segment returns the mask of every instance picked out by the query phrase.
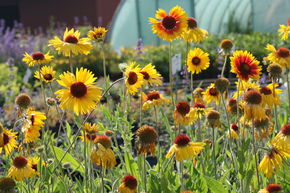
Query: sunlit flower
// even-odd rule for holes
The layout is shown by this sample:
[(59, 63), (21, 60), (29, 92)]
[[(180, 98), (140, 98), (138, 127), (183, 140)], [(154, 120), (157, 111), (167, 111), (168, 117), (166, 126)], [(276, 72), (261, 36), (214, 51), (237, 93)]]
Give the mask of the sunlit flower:
[(4, 149), (6, 155), (10, 155), (12, 151), (18, 147), (17, 136), (16, 136), (18, 132), (13, 132), (12, 130), (4, 129), (5, 128), (1, 129), (4, 131), (0, 132), (0, 154), (2, 153), (2, 149)]
[(142, 93), (142, 97), (145, 102), (144, 103), (142, 106), (142, 110), (146, 110), (153, 106), (158, 106), (163, 104), (167, 104), (171, 101), (165, 98), (164, 97), (164, 96), (157, 91), (151, 91), (153, 92), (149, 92), (146, 96), (144, 93)]
[(279, 85), (276, 83), (272, 83), (264, 87), (262, 87), (260, 88), (260, 92), (262, 96), (262, 105), (268, 105), (271, 109), (273, 106), (274, 105), (280, 105), (280, 98), (278, 94), (281, 94), (282, 92), (282, 90), (277, 88)]
[(270, 178), (273, 174), (274, 173), (279, 170), (283, 167), (283, 158), (275, 148), (272, 148), (263, 158), (258, 167), (261, 172), (264, 173), (267, 178)]
[(181, 36), (184, 41), (187, 42), (198, 42), (202, 41), (208, 36), (208, 32), (205, 30), (201, 29), (197, 27), (197, 22), (194, 18), (190, 17), (188, 17), (187, 20), (187, 29), (183, 32)]
[(279, 34), (280, 33), (282, 41), (283, 40), (287, 40), (288, 39), (288, 35), (290, 32), (290, 18), (288, 18), (288, 26), (282, 25), (280, 25), (280, 29), (278, 29)]
[(165, 10), (161, 9), (157, 10), (155, 15), (156, 19), (154, 18), (149, 18), (149, 21), (152, 25), (152, 29), (153, 33), (156, 33), (158, 37), (166, 41), (171, 41), (176, 39), (181, 36), (182, 33), (186, 30), (187, 26), (187, 17), (185, 12), (185, 10), (178, 6), (174, 6), (170, 11), (168, 15), (167, 14)]
[(211, 83), (210, 86), (209, 85), (203, 93), (204, 100), (207, 104), (209, 103), (216, 102), (214, 103), (219, 104), (220, 100), (220, 95), (221, 95), (219, 91), (216, 88), (214, 83)]
[(238, 95), (241, 96), (246, 92), (249, 90), (253, 89), (254, 90), (258, 90), (260, 89), (260, 85), (255, 82), (247, 81), (242, 81), (244, 80), (240, 81), (240, 84), (239, 82), (235, 82), (235, 83), (237, 87), (237, 91), (234, 93), (233, 98), (236, 99), (237, 99)]
[(23, 56), (25, 57), (21, 60), (30, 66), (34, 66), (36, 64), (40, 64), (49, 63), (53, 58), (54, 57), (48, 54), (50, 53), (44, 54), (41, 52), (36, 52), (31, 55), (29, 55), (29, 54), (25, 52), (25, 53)]
[(141, 88), (144, 82), (143, 77), (143, 73), (142, 75), (141, 70), (138, 66), (134, 66), (136, 65), (135, 62), (131, 62), (130, 65), (127, 66), (125, 72), (125, 82), (127, 90), (127, 93), (134, 95), (137, 93), (139, 88)]
[(143, 68), (141, 69), (140, 73), (143, 74), (143, 83), (146, 87), (148, 85), (152, 86), (155, 85), (157, 85), (155, 86), (162, 85), (162, 76), (160, 75), (152, 64), (149, 64), (147, 65)]
[(193, 123), (196, 119), (195, 114), (194, 116), (194, 111), (192, 107), (190, 107), (189, 103), (186, 101), (181, 101), (176, 104), (176, 107), (173, 114), (174, 122), (175, 124), (188, 125)]
[(252, 124), (255, 128), (255, 138), (259, 140), (266, 139), (264, 138), (268, 138), (272, 135), (273, 129), (273, 124), (270, 120), (269, 117), (265, 116), (264, 118), (260, 119), (254, 119)]
[(277, 193), (281, 191), (282, 191), (282, 189), (281, 185), (277, 184), (269, 184), (263, 189), (259, 190), (259, 192), (257, 193)]
[(60, 101), (60, 108), (69, 110), (74, 111), (76, 115), (88, 113), (96, 107), (96, 102), (100, 101), (101, 97), (101, 89), (94, 85), (97, 78), (89, 71), (83, 68), (76, 70), (76, 75), (69, 72), (65, 72), (60, 76), (60, 80), (57, 82), (62, 86), (67, 88), (59, 90), (55, 93)]
[(21, 181), (25, 178), (29, 178), (36, 174), (34, 170), (33, 170), (31, 166), (28, 162), (28, 161), (29, 160), (22, 156), (19, 156), (13, 159), (13, 166), (11, 167), (10, 168), (8, 172), (8, 177), (14, 178), (20, 181)]
[(204, 115), (205, 117), (206, 113), (210, 111), (211, 109), (209, 108), (207, 108), (206, 109), (205, 104), (197, 102), (193, 105), (194, 114), (196, 117), (196, 119), (201, 119)]
[(206, 115), (207, 121), (207, 125), (211, 126), (212, 127), (219, 127), (221, 123), (220, 120), (220, 113), (218, 111), (214, 110), (210, 110)]
[(282, 126), (280, 132), (277, 134), (272, 142), (274, 145), (286, 150), (286, 151), (290, 152), (290, 124), (286, 124)]
[(262, 97), (261, 93), (255, 90), (249, 90), (244, 94), (243, 99), (245, 102), (245, 104), (243, 106), (244, 112), (244, 116), (246, 120), (251, 120), (255, 119), (260, 120), (266, 117), (265, 111), (262, 106)]
[(137, 187), (138, 183), (136, 178), (135, 177), (131, 175), (127, 175), (122, 178), (122, 183), (118, 188), (118, 192), (123, 193), (137, 193)]
[(194, 50), (190, 50), (187, 57), (187, 64), (186, 62), (187, 67), (187, 71), (191, 72), (193, 74), (198, 74), (203, 70), (207, 69), (208, 68), (210, 64), (209, 55), (208, 53), (204, 52), (199, 48), (195, 48)]
[(82, 136), (81, 134), (80, 139), (84, 142), (85, 140), (85, 136), (86, 138), (86, 142), (94, 143), (95, 140), (97, 136), (97, 134), (99, 131), (99, 126), (93, 123), (85, 123), (83, 126)]
[(28, 161), (28, 163), (34, 171), (36, 175), (40, 175), (40, 173), (38, 171), (38, 163), (40, 159), (39, 157), (32, 157), (27, 159)]
[(154, 156), (155, 152), (155, 148), (158, 136), (157, 133), (153, 127), (146, 125), (144, 125), (138, 129), (136, 133), (137, 139), (136, 144), (138, 152), (138, 154), (145, 154), (149, 153)]
[(38, 79), (47, 82), (45, 83), (49, 83), (52, 82), (55, 78), (56, 70), (55, 72), (51, 66), (43, 66), (40, 70), (40, 74), (39, 71), (36, 71), (34, 75), (34, 77)]
[(103, 41), (108, 30), (107, 30), (103, 27), (94, 27), (94, 30), (90, 30), (88, 33), (88, 35), (89, 39), (99, 42)]
[(220, 53), (222, 53), (224, 55), (230, 55), (233, 50), (234, 50), (233, 47), (234, 49), (234, 45), (232, 41), (233, 40), (227, 39), (223, 39), (220, 43)]
[(80, 38), (80, 33), (78, 30), (74, 31), (74, 29), (68, 30), (67, 27), (64, 33), (63, 40), (62, 40), (57, 37), (53, 37), (55, 38), (49, 41), (49, 46), (53, 46), (58, 52), (59, 54), (61, 53), (65, 56), (71, 56), (72, 54), (76, 55), (81, 54), (87, 55), (89, 54), (91, 49), (92, 49), (92, 45), (89, 40), (89, 38)]
[(96, 143), (95, 144), (91, 151), (90, 155), (91, 161), (95, 163), (96, 165), (101, 166), (105, 168), (111, 168), (115, 166), (117, 164), (114, 153), (111, 148), (112, 144), (112, 143), (109, 137), (104, 135), (100, 135), (98, 136), (97, 136), (94, 143)]
[(184, 134), (181, 134), (175, 138), (174, 143), (169, 150), (166, 156), (166, 158), (170, 158), (174, 153), (175, 155), (176, 160), (180, 162), (181, 161), (189, 159), (196, 156), (198, 154), (199, 154), (206, 144), (202, 142), (198, 142), (194, 143), (195, 142), (190, 142), (190, 138)]
[(270, 51), (269, 55), (267, 57), (272, 63), (276, 63), (282, 66), (283, 67), (290, 67), (290, 51), (286, 48), (279, 48), (277, 51), (274, 46), (270, 44), (267, 44), (266, 49)]
[(239, 139), (239, 131), (240, 133), (239, 129), (240, 130), (237, 124), (231, 124), (230, 130), (227, 134), (227, 137), (237, 139)]
[(194, 102), (197, 103), (204, 103), (203, 96), (203, 92), (204, 92), (203, 88), (196, 88), (193, 92)]
[(238, 50), (234, 52), (232, 57), (230, 57), (231, 63), (231, 72), (235, 73), (239, 79), (246, 81), (248, 81), (250, 77), (251, 78), (255, 80), (257, 80), (260, 78), (261, 70), (261, 66), (259, 66), (259, 61), (255, 59), (255, 58), (252, 54), (247, 51), (244, 51)]

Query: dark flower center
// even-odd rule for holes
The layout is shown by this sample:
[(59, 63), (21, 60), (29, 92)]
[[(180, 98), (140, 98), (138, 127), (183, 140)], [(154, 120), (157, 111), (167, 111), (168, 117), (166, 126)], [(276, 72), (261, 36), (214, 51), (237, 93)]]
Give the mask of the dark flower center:
[(262, 97), (260, 93), (258, 91), (254, 90), (251, 90), (247, 91), (244, 95), (244, 100), (249, 104), (257, 105), (261, 103), (262, 99)]
[(265, 95), (269, 95), (273, 93), (272, 92), (270, 88), (266, 87), (262, 87), (260, 90), (261, 93)]
[(96, 139), (97, 135), (95, 134), (86, 134), (87, 139), (91, 140), (89, 141), (94, 141)]
[(237, 124), (236, 123), (232, 123), (234, 124), (231, 124), (231, 129), (235, 131), (238, 131), (239, 129)]
[(281, 191), (282, 189), (281, 185), (277, 184), (268, 184), (265, 189), (270, 193), (273, 193)]
[(32, 54), (33, 61), (34, 60), (44, 60), (45, 57), (43, 53), (40, 52), (36, 52)]
[(139, 73), (143, 74), (143, 78), (146, 80), (149, 80), (150, 77), (148, 73), (144, 71), (143, 71)]
[(21, 156), (19, 156), (15, 158), (14, 157), (13, 164), (15, 167), (20, 169), (25, 167), (27, 165), (28, 161), (25, 157)]
[(141, 143), (144, 144), (155, 144), (157, 138), (157, 134), (154, 128), (150, 126), (146, 125), (145, 125), (141, 127), (137, 130), (137, 132), (136, 133), (139, 138)]
[(213, 87), (209, 89), (209, 94), (212, 96), (217, 96), (218, 94), (218, 92), (216, 88), (214, 87)]
[(205, 108), (205, 105), (202, 103), (195, 103), (193, 107), (196, 108)]
[(192, 60), (192, 64), (197, 66), (198, 65), (199, 65), (201, 61), (199, 57), (193, 57)]
[(103, 34), (104, 33), (99, 32), (97, 33), (95, 33), (94, 36), (95, 39), (99, 39), (102, 38)]
[(135, 177), (131, 175), (127, 175), (129, 176), (125, 176), (122, 180), (122, 181), (125, 185), (127, 187), (131, 189), (136, 189), (137, 185), (137, 181)]
[(249, 73), (250, 69), (250, 67), (248, 63), (243, 63), (240, 65), (241, 69), (240, 67), (241, 72), (245, 74)]
[(32, 164), (31, 167), (33, 170), (37, 171), (37, 164)]
[(9, 143), (10, 138), (9, 137), (6, 133), (3, 133), (3, 138), (4, 146)]
[(175, 138), (174, 143), (178, 145), (179, 146), (185, 146), (190, 142), (190, 138), (186, 135), (185, 134), (181, 134)]
[(129, 71), (128, 82), (130, 85), (133, 85), (137, 82), (138, 78), (137, 74), (135, 72), (131, 71), (130, 73)]
[(290, 54), (288, 49), (286, 48), (281, 48), (276, 51), (279, 57), (280, 57), (284, 58), (289, 57)]
[(160, 98), (160, 94), (156, 91), (153, 91), (147, 94), (147, 100), (154, 101), (152, 100), (156, 100)]
[(31, 125), (34, 125), (35, 119), (34, 115), (32, 115), (30, 121), (31, 121)]
[(75, 83), (71, 85), (70, 90), (71, 93), (74, 97), (79, 98), (80, 98), (86, 95), (87, 91), (87, 88), (85, 84), (81, 82), (75, 82)]
[(110, 148), (111, 146), (111, 141), (109, 137), (104, 135), (100, 135), (96, 137), (96, 143), (100, 143), (102, 145), (106, 148)]
[(50, 74), (44, 74), (43, 77), (44, 79), (49, 81), (53, 79), (53, 76)]
[(285, 135), (290, 135), (290, 124), (288, 124), (284, 125), (281, 129), (281, 132)]
[(190, 19), (189, 17), (187, 21), (188, 23), (188, 27), (191, 29), (193, 29), (197, 27), (197, 22), (194, 18), (190, 17)]
[(190, 112), (190, 106), (188, 102), (186, 101), (180, 101), (176, 106), (177, 111), (182, 115), (184, 116)]
[(68, 43), (77, 44), (78, 42), (77, 36), (76, 38), (74, 35), (69, 35), (63, 40)]
[(175, 28), (177, 23), (176, 19), (174, 17), (170, 16), (167, 16), (163, 18), (162, 22), (162, 26), (167, 30), (171, 30)]

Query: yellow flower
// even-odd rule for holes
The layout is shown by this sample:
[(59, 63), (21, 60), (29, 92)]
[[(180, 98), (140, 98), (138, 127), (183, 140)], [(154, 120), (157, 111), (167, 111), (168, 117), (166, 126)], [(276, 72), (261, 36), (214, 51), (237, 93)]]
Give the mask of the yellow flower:
[(146, 125), (145, 125), (141, 127), (136, 131), (137, 140), (136, 141), (136, 147), (138, 151), (138, 154), (144, 154), (151, 153), (152, 156), (154, 156), (155, 152), (155, 148), (157, 140), (158, 135), (156, 131), (153, 127)]
[(196, 88), (193, 92), (194, 102), (197, 103), (204, 103), (203, 96), (203, 92), (204, 92), (203, 88)]
[(187, 125), (191, 124), (197, 119), (194, 113), (193, 107), (192, 109), (187, 101), (180, 101), (180, 102), (176, 104), (176, 107), (173, 114), (174, 122), (176, 124)]
[(187, 30), (183, 32), (181, 36), (184, 41), (187, 42), (200, 42), (204, 40), (208, 35), (208, 32), (205, 30), (201, 29), (197, 27), (197, 22), (194, 18), (190, 17), (188, 17), (187, 20)]
[(143, 68), (142, 68), (140, 72), (143, 76), (144, 86), (151, 85), (149, 86), (157, 85), (155, 86), (162, 85), (162, 76), (156, 71), (155, 66), (151, 65), (153, 64), (149, 64), (147, 65)]
[(187, 61), (186, 66), (187, 64), (187, 71), (191, 72), (193, 74), (198, 74), (203, 70), (207, 69), (209, 66), (210, 65), (209, 54), (204, 52), (199, 48), (195, 48), (194, 50), (190, 50), (188, 54)]
[(49, 83), (52, 82), (55, 78), (56, 70), (55, 72), (51, 66), (43, 66), (40, 70), (40, 74), (39, 71), (36, 71), (34, 75), (34, 77), (38, 79), (47, 82), (45, 83)]
[(255, 138), (258, 140), (262, 140), (266, 138), (268, 138), (272, 135), (273, 129), (273, 124), (268, 116), (265, 117), (261, 119), (254, 119), (252, 123), (255, 128)]
[(111, 148), (111, 142), (110, 138), (104, 135), (98, 135), (95, 140), (95, 144), (90, 154), (91, 161), (95, 163), (96, 165), (101, 166), (105, 168), (111, 168), (115, 166), (117, 164), (116, 161), (114, 153)]
[(86, 69), (82, 68), (76, 70), (76, 75), (69, 72), (66, 72), (60, 75), (60, 80), (58, 80), (58, 83), (67, 88), (59, 90), (55, 93), (60, 101), (60, 108), (69, 110), (74, 111), (76, 115), (88, 113), (96, 107), (96, 102), (100, 101), (101, 95), (101, 89), (94, 85), (97, 78), (89, 71)]
[(146, 110), (153, 106), (158, 106), (163, 104), (167, 104), (170, 103), (170, 100), (164, 98), (162, 94), (161, 94), (157, 91), (151, 91), (153, 92), (149, 92), (146, 96), (143, 92), (142, 95), (142, 97), (145, 102), (144, 103), (142, 106), (142, 110)]
[(99, 42), (103, 41), (108, 30), (107, 30), (103, 27), (94, 27), (94, 30), (91, 30), (89, 31), (87, 37), (88, 35), (89, 39), (94, 40), (98, 42)]
[(237, 74), (237, 77), (242, 80), (247, 81), (251, 78), (255, 80), (259, 80), (261, 72), (261, 66), (259, 66), (259, 61), (255, 59), (255, 57), (250, 53), (251, 52), (238, 50), (234, 52), (232, 57), (230, 57), (231, 63), (231, 72)]
[(174, 143), (169, 150), (169, 151), (166, 156), (166, 158), (170, 158), (173, 154), (175, 154), (176, 160), (180, 162), (181, 161), (189, 159), (196, 156), (199, 152), (200, 153), (206, 144), (202, 142), (195, 142), (197, 143), (190, 142), (190, 138), (184, 134), (181, 134), (175, 138)]
[(185, 12), (185, 10), (178, 6), (174, 6), (170, 11), (168, 15), (167, 14), (165, 10), (161, 9), (157, 10), (155, 15), (156, 19), (154, 18), (149, 18), (149, 21), (152, 25), (152, 29), (153, 33), (156, 33), (158, 37), (166, 41), (172, 41), (176, 39), (186, 30), (187, 26), (187, 17)]
[(271, 108), (275, 105), (280, 105), (280, 97), (277, 95), (282, 93), (282, 90), (276, 88), (279, 86), (276, 82), (275, 84), (272, 83), (264, 87), (260, 88), (260, 92), (262, 96), (262, 105), (267, 105)]
[(242, 99), (246, 102), (241, 106), (243, 106), (244, 112), (244, 118), (247, 120), (254, 120), (252, 119), (260, 120), (266, 117), (265, 111), (262, 106), (262, 98), (261, 93), (255, 90), (249, 90), (244, 94), (244, 98)]
[(263, 189), (259, 190), (259, 192), (257, 193), (277, 193), (281, 191), (282, 189), (281, 185), (277, 184), (269, 184)]
[(127, 175), (122, 178), (122, 183), (118, 188), (118, 192), (123, 193), (137, 193), (137, 187), (138, 183), (136, 178), (135, 177), (131, 175)]
[(239, 128), (237, 124), (231, 124), (230, 133), (228, 130), (227, 135), (228, 138), (233, 138), (238, 140), (239, 138), (240, 129)]
[(4, 140), (3, 141), (3, 143), (0, 143), (0, 154), (2, 153), (2, 149), (4, 149), (6, 155), (10, 155), (12, 151), (18, 147), (18, 142), (16, 141), (17, 137), (17, 132), (12, 132), (12, 130), (5, 129), (3, 128), (2, 134), (0, 131), (0, 141)]
[(240, 86), (238, 82), (235, 82), (235, 83), (237, 87), (237, 91), (234, 93), (233, 98), (236, 99), (237, 99), (238, 95), (241, 96), (245, 92), (252, 89), (257, 90), (261, 89), (260, 88), (260, 85), (255, 82), (247, 81), (240, 80)]
[(142, 70), (137, 66), (135, 66), (135, 62), (131, 62), (130, 65), (127, 66), (125, 70), (125, 82), (127, 89), (127, 93), (131, 93), (129, 94), (134, 95), (138, 92), (138, 89), (142, 87), (144, 82), (143, 78), (143, 74), (140, 71)]
[(206, 108), (204, 104), (199, 102), (196, 102), (193, 106), (194, 114), (196, 117), (196, 119), (201, 119), (203, 116), (207, 115), (205, 114), (211, 110), (211, 108)]
[(25, 57), (21, 60), (30, 66), (34, 66), (36, 64), (40, 64), (49, 63), (53, 58), (53, 56), (50, 56), (49, 53), (45, 54), (44, 54), (40, 52), (36, 52), (34, 53), (30, 56), (29, 54), (25, 52), (25, 53), (23, 56)]
[(290, 124), (285, 124), (281, 129), (279, 133), (275, 137), (272, 142), (276, 146), (278, 146), (282, 148), (283, 149), (285, 149), (290, 152), (289, 147), (290, 149)]
[(17, 156), (19, 157), (14, 158), (13, 162), (13, 166), (11, 167), (10, 168), (8, 172), (8, 177), (14, 178), (20, 181), (21, 181), (25, 178), (29, 178), (35, 175), (35, 171), (34, 171), (26, 158), (22, 156)]
[(276, 63), (280, 65), (285, 68), (286, 67), (290, 68), (290, 51), (286, 48), (279, 48), (277, 51), (274, 46), (270, 44), (267, 44), (266, 49), (270, 51), (271, 53), (268, 54), (267, 59), (271, 61), (272, 63)]
[(290, 22), (289, 18), (288, 17), (288, 26), (282, 25), (280, 25), (280, 29), (278, 29), (278, 33), (279, 32), (281, 36), (281, 40), (287, 40), (288, 38), (288, 36), (290, 32), (290, 24), (289, 26)]
[(40, 172), (39, 174), (37, 167), (38, 169), (38, 163), (40, 159), (39, 157), (31, 157), (33, 158), (28, 158), (28, 163), (34, 171), (36, 175), (40, 175)]
[(209, 85), (203, 93), (202, 93), (204, 97), (204, 102), (205, 100), (207, 104), (213, 102), (215, 102), (218, 106), (220, 99), (220, 93), (216, 88), (214, 83), (211, 83), (210, 86)]
[(95, 133), (99, 132), (99, 126), (94, 123), (85, 123), (83, 126), (83, 128), (86, 132), (91, 133)]
[(69, 30), (69, 32), (67, 28), (66, 29), (62, 40), (57, 37), (53, 37), (55, 38), (49, 41), (49, 46), (53, 46), (58, 52), (59, 54), (61, 53), (65, 56), (71, 56), (71, 54), (77, 55), (79, 54), (83, 54), (87, 55), (89, 54), (91, 49), (92, 49), (92, 45), (89, 41), (89, 38), (80, 38), (80, 33), (78, 30), (74, 31), (74, 29)]

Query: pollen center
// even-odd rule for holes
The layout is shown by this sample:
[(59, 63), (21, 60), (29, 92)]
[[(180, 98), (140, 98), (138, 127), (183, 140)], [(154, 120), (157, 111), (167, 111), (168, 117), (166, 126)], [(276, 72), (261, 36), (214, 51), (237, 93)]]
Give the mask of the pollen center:
[(160, 95), (157, 91), (153, 91), (147, 94), (147, 99), (151, 101), (156, 100), (160, 98)]
[(78, 42), (77, 36), (76, 38), (74, 35), (69, 35), (63, 40), (68, 43), (77, 44)]
[(135, 72), (131, 71), (130, 73), (129, 71), (128, 82), (130, 85), (133, 85), (137, 82), (138, 78), (137, 74)]
[(184, 116), (190, 112), (190, 106), (188, 102), (186, 101), (183, 101), (179, 102), (176, 106), (177, 111), (182, 115)]
[(290, 54), (288, 49), (286, 48), (281, 48), (277, 50), (278, 57), (279, 56), (283, 58), (289, 57)]
[(21, 156), (19, 156), (15, 158), (14, 157), (13, 164), (15, 167), (20, 169), (25, 167), (27, 165), (28, 161), (25, 157)]
[(175, 138), (174, 143), (178, 145), (179, 146), (185, 146), (190, 142), (190, 138), (186, 135), (185, 134), (181, 134)]
[(190, 19), (189, 17), (187, 21), (188, 23), (188, 27), (191, 29), (193, 29), (197, 27), (197, 22), (194, 18), (190, 17)]
[(50, 74), (44, 74), (43, 77), (45, 80), (49, 80), (48, 81), (53, 79), (53, 76)]
[(137, 186), (137, 181), (135, 177), (130, 175), (126, 176), (122, 179), (122, 180), (126, 187), (130, 188), (131, 189), (135, 189)]
[(9, 143), (9, 139), (10, 140), (8, 135), (5, 133), (3, 133), (3, 138), (4, 146)]
[(284, 125), (281, 129), (281, 131), (284, 135), (288, 135), (286, 136), (290, 135), (290, 124), (288, 124)]
[(218, 94), (218, 92), (216, 88), (214, 87), (209, 89), (209, 94), (212, 96), (217, 96)]
[(273, 93), (272, 92), (270, 88), (266, 87), (262, 87), (260, 90), (261, 93), (265, 95), (269, 95)]
[(36, 52), (32, 54), (33, 61), (34, 60), (43, 60), (45, 57), (43, 53), (39, 52)]
[(196, 108), (205, 108), (205, 105), (202, 103), (195, 103), (193, 107)]
[(171, 30), (175, 28), (176, 26), (176, 19), (174, 17), (170, 16), (167, 16), (163, 18), (162, 22), (162, 26), (167, 30)]
[(148, 73), (144, 71), (143, 71), (139, 73), (143, 74), (143, 78), (146, 80), (149, 80), (150, 77)]
[(198, 65), (199, 65), (201, 61), (199, 57), (193, 57), (192, 60), (192, 64), (197, 66)]
[(81, 82), (75, 82), (75, 83), (71, 85), (70, 90), (71, 93), (74, 97), (79, 98), (80, 98), (86, 95), (87, 91), (87, 88), (85, 84)]

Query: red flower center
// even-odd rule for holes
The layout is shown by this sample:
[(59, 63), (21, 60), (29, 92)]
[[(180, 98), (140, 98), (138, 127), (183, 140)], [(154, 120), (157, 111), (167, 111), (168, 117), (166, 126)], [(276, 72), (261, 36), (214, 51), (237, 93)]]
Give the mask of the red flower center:
[(33, 169), (36, 171), (37, 171), (37, 164), (32, 164), (31, 167)]
[(63, 40), (68, 43), (77, 44), (78, 42), (77, 36), (76, 38), (74, 35), (69, 35)]
[(178, 145), (179, 146), (185, 146), (190, 142), (190, 138), (186, 135), (185, 134), (181, 134), (179, 135), (175, 138), (174, 143)]
[(170, 16), (167, 16), (163, 18), (162, 22), (161, 22), (163, 27), (167, 30), (171, 30), (175, 28), (177, 23), (176, 19), (174, 17)]
[(36, 52), (32, 54), (33, 61), (34, 60), (44, 60), (45, 57), (43, 53), (40, 52)]
[(124, 176), (122, 180), (122, 181), (125, 185), (127, 187), (131, 189), (136, 189), (137, 185), (137, 181), (135, 177), (131, 175), (126, 175), (128, 176)]
[(282, 189), (281, 185), (277, 184), (269, 184), (266, 186), (266, 190), (270, 193), (272, 193), (277, 192), (282, 190)]
[(233, 98), (230, 98), (229, 102), (228, 100), (228, 105), (231, 106), (233, 106), (237, 104), (237, 100)]
[(190, 17), (189, 17), (187, 21), (188, 23), (188, 27), (191, 29), (193, 29), (197, 27), (197, 22), (194, 18)]
[(87, 88), (85, 84), (81, 82), (75, 82), (75, 83), (71, 85), (70, 90), (71, 93), (74, 97), (79, 98), (80, 98), (86, 95), (87, 91)]
[(218, 92), (216, 88), (214, 87), (213, 87), (209, 89), (209, 94), (212, 96), (217, 96), (218, 94)]
[(110, 148), (111, 146), (111, 141), (109, 137), (104, 135), (100, 135), (96, 137), (96, 143), (100, 143), (102, 145), (106, 148)]
[(191, 63), (192, 61), (192, 64), (197, 66), (198, 65), (199, 65), (201, 61), (199, 57), (193, 57)]
[(13, 164), (15, 167), (20, 169), (25, 167), (27, 165), (28, 161), (25, 157), (21, 156), (19, 156), (15, 158), (14, 157)]
[(236, 123), (232, 123), (234, 124), (231, 124), (231, 129), (235, 130), (233, 131), (238, 131), (239, 129), (238, 125)]
[(205, 105), (202, 103), (195, 103), (193, 107), (196, 108), (205, 108)]
[(160, 95), (157, 91), (153, 91), (147, 94), (147, 100), (153, 101), (154, 100), (160, 99)]
[(129, 71), (128, 79), (128, 83), (131, 85), (133, 85), (137, 82), (138, 78), (137, 74), (135, 72), (131, 71), (130, 73)]
[(143, 71), (139, 73), (143, 74), (143, 78), (146, 80), (149, 80), (150, 77), (148, 73), (144, 71)]
[(94, 141), (96, 139), (97, 135), (95, 134), (86, 134), (87, 139), (91, 140), (89, 141)]
[(249, 104), (256, 105), (260, 104), (262, 100), (262, 96), (261, 95), (258, 91), (254, 90), (251, 90), (247, 91), (244, 95), (244, 100)]
[(273, 93), (272, 92), (270, 88), (266, 87), (262, 87), (260, 90), (261, 93), (265, 95), (269, 95)]
[(249, 73), (251, 68), (250, 67), (248, 63), (242, 63), (240, 66), (240, 70), (242, 74), (248, 74)]
[(6, 133), (3, 133), (3, 138), (4, 146), (9, 143), (10, 138), (9, 137)]
[(180, 101), (176, 106), (177, 111), (182, 115), (184, 116), (190, 112), (190, 106), (188, 102), (186, 101)]
[(286, 124), (281, 128), (281, 132), (285, 135), (290, 135), (290, 124)]
[(30, 121), (31, 121), (31, 125), (34, 125), (35, 119), (34, 115), (32, 115)]
[(45, 80), (49, 81), (53, 79), (53, 76), (50, 74), (44, 74), (43, 77)]
[(286, 48), (281, 48), (276, 51), (276, 52), (278, 56), (284, 58), (289, 57), (290, 54), (288, 49)]

